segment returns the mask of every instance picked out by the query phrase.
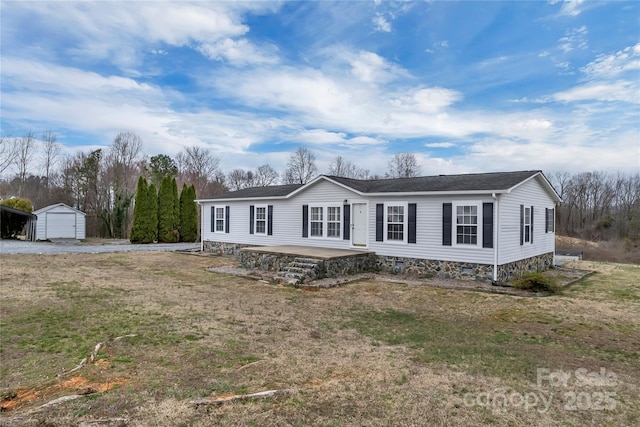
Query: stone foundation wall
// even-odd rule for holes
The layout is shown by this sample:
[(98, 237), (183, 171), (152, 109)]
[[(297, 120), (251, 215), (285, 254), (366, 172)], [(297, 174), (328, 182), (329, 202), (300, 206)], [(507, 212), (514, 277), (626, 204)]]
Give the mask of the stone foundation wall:
[(427, 278), (430, 277), (435, 277), (443, 279), (486, 280), (492, 281), (493, 266), (484, 264), (468, 263), (398, 257), (382, 256), (378, 256), (378, 269), (384, 272), (400, 274), (405, 274), (410, 276)]
[[(401, 257), (381, 256), (370, 253), (336, 258), (324, 261), (320, 264), (322, 277), (337, 277), (364, 272), (378, 271), (424, 278), (433, 277), (448, 279), (455, 279), (485, 281), (493, 281), (493, 265), (489, 264), (466, 263)], [(254, 251), (242, 251), (241, 249), (252, 245), (205, 241), (203, 245), (204, 251), (222, 255), (232, 255), (239, 256), (241, 267), (251, 269), (256, 268), (261, 270), (277, 272), (300, 256)], [(498, 283), (504, 283), (513, 278), (518, 277), (530, 272), (545, 271), (553, 265), (554, 252), (537, 256), (498, 266)]]
[(513, 262), (501, 265), (498, 266), (498, 274), (497, 281), (500, 283), (504, 283), (513, 278), (522, 277), (524, 274), (532, 272), (539, 272), (547, 270), (553, 266), (554, 260), (554, 255), (553, 251), (548, 253), (526, 259)]
[(239, 255), (240, 251), (243, 247), (248, 247), (252, 245), (220, 242), (210, 241), (203, 241), (203, 251), (212, 253), (218, 255)]
[[(339, 277), (369, 271), (373, 271), (377, 269), (377, 256), (372, 253), (368, 254), (361, 254), (318, 261), (319, 273), (317, 279), (328, 277)], [(239, 250), (240, 265), (244, 268), (251, 269), (257, 268), (262, 270), (277, 272), (297, 259), (304, 258), (298, 255), (294, 255), (271, 253), (256, 251), (245, 251)]]

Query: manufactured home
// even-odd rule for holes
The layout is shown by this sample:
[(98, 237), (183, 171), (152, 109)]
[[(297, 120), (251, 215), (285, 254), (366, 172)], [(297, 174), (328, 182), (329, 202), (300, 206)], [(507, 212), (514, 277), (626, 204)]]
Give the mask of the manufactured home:
[(248, 188), (197, 200), (201, 208), (202, 250), (237, 254), (243, 248), (288, 245), (310, 248), (327, 248), (371, 253), (376, 255), (378, 270), (402, 273), (414, 273), (449, 278), (465, 278), (502, 282), (530, 271), (542, 271), (553, 265), (555, 245), (555, 209), (561, 198), (541, 171), (508, 172), (430, 176), (396, 179), (361, 180), (321, 175), (305, 185), (284, 185)]

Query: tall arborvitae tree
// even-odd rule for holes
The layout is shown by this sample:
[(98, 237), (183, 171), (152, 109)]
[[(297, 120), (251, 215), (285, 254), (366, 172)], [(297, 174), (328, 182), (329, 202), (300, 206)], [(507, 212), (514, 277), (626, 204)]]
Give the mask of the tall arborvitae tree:
[(180, 201), (177, 184), (175, 176), (172, 179), (172, 193), (174, 212), (174, 223), (173, 225), (174, 233), (176, 233), (176, 241), (177, 243), (180, 239), (179, 231), (180, 227)]
[(176, 202), (175, 194), (173, 189), (174, 185), (174, 181), (171, 177), (167, 176), (162, 181), (158, 195), (158, 242), (163, 243), (174, 243), (178, 241), (177, 223), (175, 206)]
[(130, 239), (131, 243), (144, 243), (144, 224), (146, 215), (144, 211), (147, 206), (146, 199), (148, 196), (148, 189), (146, 180), (141, 176), (138, 181), (137, 189), (135, 197), (134, 211), (134, 215)]
[(131, 243), (152, 243), (157, 240), (157, 205), (155, 185), (147, 186), (147, 181), (141, 176), (138, 181), (138, 185), (135, 200), (133, 224), (130, 239)]
[(194, 186), (187, 187), (184, 183), (180, 198), (180, 240), (183, 242), (193, 242), (197, 240), (198, 216), (197, 207), (195, 201), (196, 195)]
[(158, 241), (158, 217), (157, 215), (158, 209), (157, 188), (154, 183), (151, 183), (148, 188), (146, 202), (147, 207), (148, 227), (148, 234), (149, 242), (154, 242)]

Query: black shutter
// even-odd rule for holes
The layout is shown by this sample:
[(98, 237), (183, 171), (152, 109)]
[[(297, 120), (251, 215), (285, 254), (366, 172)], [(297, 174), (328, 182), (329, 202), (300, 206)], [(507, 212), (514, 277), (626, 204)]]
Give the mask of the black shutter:
[(350, 205), (346, 204), (344, 205), (343, 206), (343, 240), (349, 240), (350, 238)]
[(211, 206), (211, 232), (215, 232), (215, 206)]
[(443, 203), (443, 220), (442, 225), (443, 223), (442, 236), (442, 244), (446, 246), (452, 246), (452, 203)]
[(384, 204), (376, 204), (376, 241), (384, 241)]
[(523, 245), (524, 243), (524, 205), (520, 205), (520, 245)]
[(483, 248), (493, 248), (493, 213), (494, 203), (483, 203), (483, 239), (482, 237)]
[(530, 217), (530, 243), (533, 244), (534, 238), (534, 208), (535, 207), (531, 206)]
[(267, 233), (267, 235), (272, 235), (273, 233), (273, 205), (268, 205), (267, 209), (268, 211)]
[(408, 206), (408, 243), (416, 243), (417, 225), (416, 217), (417, 209), (417, 203), (409, 203)]
[(250, 234), (254, 234), (254, 221), (255, 209), (254, 205), (250, 205), (250, 219), (249, 230)]
[(308, 237), (308, 218), (309, 210), (308, 205), (303, 205), (302, 208), (302, 235), (303, 239)]
[(230, 231), (230, 206), (225, 206), (225, 233), (229, 233)]

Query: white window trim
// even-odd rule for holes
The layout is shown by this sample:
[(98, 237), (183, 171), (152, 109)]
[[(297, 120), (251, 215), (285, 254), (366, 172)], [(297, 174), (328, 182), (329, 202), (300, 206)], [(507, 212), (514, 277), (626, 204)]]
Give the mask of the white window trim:
[[(308, 238), (313, 239), (336, 240), (343, 240), (343, 218), (344, 214), (343, 209), (344, 209), (342, 204), (333, 203), (331, 204), (309, 204), (308, 207), (309, 212), (308, 217)], [(328, 236), (328, 207), (335, 207), (339, 208), (339, 236)], [(318, 236), (312, 235), (312, 226), (311, 228), (312, 220), (312, 208), (322, 208), (322, 224), (323, 230), (322, 236)], [(319, 221), (312, 221), (317, 222)]]
[[(452, 244), (454, 247), (465, 248), (481, 249), (483, 238), (482, 234), (483, 224), (483, 217), (482, 202), (477, 200), (468, 200), (466, 201), (458, 201), (452, 203)], [(477, 210), (477, 221), (475, 225), (477, 229), (477, 239), (476, 244), (464, 243), (457, 243), (457, 206), (476, 206)]]
[[(383, 216), (384, 214), (383, 229), (383, 243), (404, 245), (408, 244), (408, 202), (402, 201), (397, 202), (385, 202)], [(388, 217), (387, 212), (388, 208), (393, 206), (399, 206), (403, 207), (403, 240), (392, 240), (388, 239)]]
[[(215, 212), (213, 220), (214, 222), (214, 233), (220, 234), (224, 234), (226, 229), (226, 217), (225, 219), (226, 207), (223, 205), (214, 205), (214, 212)], [(217, 225), (217, 221), (219, 220), (223, 221), (222, 222), (222, 230), (218, 230)], [(222, 217), (218, 219), (218, 209), (222, 209)]]
[(550, 212), (551, 214), (551, 218), (546, 217), (544, 222), (548, 222), (549, 226), (548, 228), (551, 228), (545, 233), (554, 233), (555, 235), (556, 227), (555, 221), (556, 213), (555, 208), (546, 208), (549, 209), (545, 211), (545, 215), (549, 215)]
[[(254, 234), (263, 235), (267, 235), (268, 231), (268, 205), (264, 204), (266, 205), (254, 205), (254, 222), (253, 226)], [(260, 208), (264, 208), (265, 214), (264, 222), (265, 224), (264, 232), (258, 232), (258, 226), (257, 228), (258, 220), (258, 209)]]
[[(531, 217), (531, 206), (524, 206), (523, 219), (523, 243), (530, 243), (531, 241), (531, 222), (532, 224)], [(527, 239), (527, 236), (527, 226), (529, 229), (529, 235)], [(529, 219), (527, 222), (527, 210), (529, 213)]]

